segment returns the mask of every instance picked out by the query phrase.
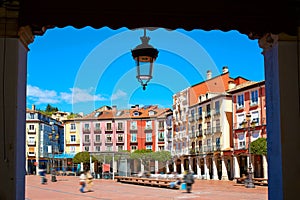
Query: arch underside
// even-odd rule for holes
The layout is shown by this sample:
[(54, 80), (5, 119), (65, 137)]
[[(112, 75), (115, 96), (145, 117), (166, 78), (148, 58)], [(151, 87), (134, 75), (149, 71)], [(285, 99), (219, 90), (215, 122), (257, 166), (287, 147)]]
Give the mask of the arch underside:
[(276, 2), (268, 0), (262, 1), (255, 0), (249, 1), (235, 1), (221, 0), (199, 1), (160, 1), (156, 0), (148, 1), (107, 1), (91, 0), (84, 2), (80, 1), (60, 0), (32, 0), (28, 1), (20, 0), (20, 26), (30, 25), (35, 34), (39, 35), (43, 33), (43, 28), (60, 27), (72, 26), (76, 28), (82, 28), (88, 26), (98, 29), (106, 26), (112, 29), (117, 29), (123, 27), (131, 29), (143, 27), (161, 27), (171, 29), (183, 29), (187, 30), (200, 29), (208, 31), (217, 29), (223, 31), (236, 30), (243, 34), (249, 35), (252, 37), (259, 37), (266, 33), (271, 33), (275, 34), (283, 32), (292, 35), (297, 35), (297, 28), (300, 23), (300, 1), (296, 0), (282, 1)]

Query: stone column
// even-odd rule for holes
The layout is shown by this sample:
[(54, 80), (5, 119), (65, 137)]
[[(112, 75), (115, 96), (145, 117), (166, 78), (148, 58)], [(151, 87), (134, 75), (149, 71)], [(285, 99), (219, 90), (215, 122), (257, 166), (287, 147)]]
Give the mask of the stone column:
[(190, 156), (189, 158), (188, 156), (189, 164), (189, 171), (192, 171), (191, 160)]
[(296, 159), (299, 155), (299, 151), (295, 148), (299, 146), (300, 136), (300, 98), (299, 100), (300, 92), (300, 64), (299, 60), (300, 54), (299, 40), (300, 36), (300, 29), (298, 26), (298, 36), (289, 36), (282, 33), (278, 35), (266, 34), (259, 39), (259, 45), (263, 50), (265, 73), (266, 96), (267, 108), (266, 106), (267, 122), (268, 158), (269, 173), (268, 177), (268, 199), (292, 199), (296, 196), (298, 196), (299, 184), (290, 184), (300, 179), (300, 159)]
[(207, 164), (206, 157), (204, 157), (204, 169), (205, 175), (204, 175), (206, 179), (206, 180), (210, 180), (210, 176), (208, 166), (207, 168)]
[(214, 156), (212, 160), (213, 168), (213, 180), (218, 180), (218, 174), (216, 164)]
[(263, 175), (264, 173), (263, 177), (266, 179), (268, 179), (268, 166), (267, 159), (265, 155), (262, 156), (263, 166)]
[(201, 178), (201, 168), (200, 163), (201, 165), (200, 159), (198, 156), (197, 161), (197, 174), (198, 178)]
[[(34, 38), (29, 27), (21, 27), (19, 30), (17, 19), (9, 18), (9, 21), (1, 16), (0, 43), (0, 92), (1, 96), (0, 101), (0, 148), (0, 185), (5, 186), (0, 188), (0, 199), (10, 199), (12, 200), (25, 199), (25, 146), (26, 110), (26, 92), (27, 70), (27, 60), (28, 44), (32, 42)], [(16, 11), (7, 11), (8, 15), (11, 12), (18, 12)], [(14, 16), (18, 14), (11, 13), (10, 16)], [(2, 26), (7, 26), (4, 30)]]
[(240, 169), (239, 164), (237, 158), (237, 157), (235, 154), (233, 157), (234, 171), (234, 178), (240, 178)]
[(177, 169), (176, 162), (175, 160), (173, 164), (174, 172), (178, 173), (177, 172)]
[(168, 174), (170, 172), (169, 167), (169, 161), (167, 161), (166, 166), (166, 173)]
[(220, 179), (224, 180), (228, 180), (228, 176), (227, 169), (225, 163), (223, 155), (221, 159), (223, 160), (221, 160), (222, 166), (222, 178)]

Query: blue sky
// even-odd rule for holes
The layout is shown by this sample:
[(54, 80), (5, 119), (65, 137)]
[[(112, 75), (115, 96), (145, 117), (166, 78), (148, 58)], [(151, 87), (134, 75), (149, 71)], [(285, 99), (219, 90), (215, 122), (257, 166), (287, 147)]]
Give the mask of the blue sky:
[(197, 30), (187, 31), (179, 29), (170, 31), (162, 28), (147, 31), (147, 35), (151, 38), (149, 44), (159, 50), (158, 57), (154, 64), (153, 78), (149, 83), (146, 90), (143, 90), (136, 78), (136, 70), (135, 63), (131, 55), (131, 50), (141, 43), (140, 38), (143, 34), (143, 29), (129, 30), (125, 28), (114, 30), (107, 27), (96, 29), (89, 27), (78, 29), (71, 27), (49, 29), (43, 36), (36, 36), (34, 42), (29, 45), (27, 80), (27, 108), (34, 104), (37, 108), (44, 109), (48, 103), (62, 111), (78, 113), (82, 112), (86, 114), (104, 105), (115, 105), (120, 109), (126, 109), (135, 104), (144, 105), (152, 104), (172, 108), (172, 95), (190, 86), (205, 80), (207, 70), (211, 70), (213, 77), (221, 74), (223, 66), (228, 66), (231, 77), (241, 76), (250, 80), (257, 81), (264, 80), (263, 56), (256, 40), (252, 40), (236, 31), (223, 32), (218, 30), (210, 31)]

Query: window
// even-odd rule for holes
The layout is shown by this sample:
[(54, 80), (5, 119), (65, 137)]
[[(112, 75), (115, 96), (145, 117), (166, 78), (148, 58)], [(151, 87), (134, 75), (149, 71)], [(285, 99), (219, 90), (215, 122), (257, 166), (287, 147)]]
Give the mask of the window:
[(216, 150), (220, 151), (221, 146), (220, 145), (220, 137), (217, 137), (216, 140)]
[(209, 121), (207, 124), (207, 134), (210, 134), (211, 132), (211, 123)]
[(242, 94), (240, 95), (238, 95), (237, 104), (237, 109), (243, 108), (244, 106), (244, 95)]
[(221, 130), (220, 123), (220, 119), (218, 119), (214, 122), (216, 122), (215, 132), (220, 132), (221, 131), (220, 128)]
[(133, 133), (131, 135), (131, 142), (137, 142), (137, 134)]
[(95, 140), (96, 142), (100, 142), (101, 140), (101, 135), (100, 134), (96, 134), (95, 136)]
[(89, 131), (90, 127), (89, 128), (89, 124), (84, 124), (84, 131)]
[(123, 145), (119, 145), (118, 147), (118, 151), (122, 151), (124, 147)]
[(209, 117), (211, 116), (211, 112), (210, 105), (209, 103), (207, 106), (206, 104), (206, 116)]
[(29, 125), (29, 130), (34, 130), (35, 128), (35, 126), (33, 125)]
[(146, 121), (146, 129), (152, 129), (152, 121)]
[(198, 107), (198, 111), (199, 119), (202, 118), (202, 107)]
[(106, 142), (112, 142), (112, 134), (107, 134), (105, 135), (106, 137)]
[(244, 119), (245, 119), (244, 114), (241, 114), (237, 115), (237, 128), (243, 128), (243, 127), (244, 123), (243, 125)]
[(221, 102), (217, 101), (215, 103), (215, 114), (220, 114), (220, 103)]
[(193, 126), (192, 125), (191, 130), (192, 137), (195, 137), (195, 126)]
[[(158, 146), (158, 150), (160, 151), (164, 151), (165, 147), (164, 149), (164, 146)], [(151, 150), (152, 150), (152, 149), (151, 148)]]
[(212, 151), (211, 139), (207, 139), (207, 151)]
[(251, 113), (251, 123), (252, 121), (255, 125), (259, 125), (259, 111), (255, 111)]
[(100, 123), (95, 123), (95, 129), (96, 131), (100, 131), (101, 130), (100, 127)]
[(76, 130), (76, 127), (75, 123), (71, 123), (73, 124), (70, 124), (70, 130), (72, 131)]
[(90, 141), (90, 139), (89, 135), (85, 135), (84, 138), (84, 142), (85, 142), (89, 143)]
[(159, 132), (158, 135), (158, 139), (160, 140), (164, 140), (164, 132)]
[(117, 130), (123, 130), (123, 123), (122, 122), (118, 122), (118, 125)]
[(152, 133), (146, 133), (146, 142), (152, 142)]
[(136, 112), (133, 112), (133, 116), (139, 116), (139, 112), (138, 111), (134, 111)]
[(129, 122), (132, 124), (130, 126), (131, 130), (137, 130), (137, 123), (138, 122), (134, 121)]
[(116, 141), (120, 142), (123, 142), (123, 134), (118, 134), (118, 140)]
[(101, 149), (100, 146), (95, 146), (95, 150), (96, 152), (100, 152)]
[(70, 141), (71, 143), (75, 143), (76, 141), (76, 135), (70, 135)]
[(250, 96), (251, 94), (250, 104), (251, 106), (259, 104), (258, 103), (258, 90), (253, 90), (255, 91), (251, 91)]
[(152, 150), (152, 145), (146, 145), (146, 150)]
[(159, 128), (159, 129), (163, 129), (164, 127), (164, 121), (159, 121), (159, 126), (158, 124)]
[(35, 137), (31, 136), (28, 138), (28, 145), (35, 145)]
[(255, 131), (253, 131), (251, 135), (252, 135), (252, 141), (250, 142), (252, 142), (257, 139), (258, 139), (260, 134), (259, 135), (259, 130)]
[(238, 134), (238, 149), (244, 149), (245, 147), (245, 133), (242, 133)]
[(70, 153), (75, 153), (76, 151), (76, 146), (70, 146)]
[(131, 151), (133, 151), (137, 150), (137, 146), (136, 145), (132, 145), (131, 147)]
[(202, 124), (198, 124), (199, 135), (202, 136)]
[(106, 123), (106, 130), (112, 130), (112, 126), (111, 123)]
[(86, 150), (88, 153), (89, 149), (89, 146), (85, 146), (84, 150), (85, 148), (85, 152)]
[(195, 112), (193, 108), (191, 111), (191, 117), (193, 121), (194, 119), (194, 112)]
[(106, 146), (106, 151), (112, 151), (112, 147), (113, 146), (110, 145)]
[(29, 119), (34, 119), (34, 115), (36, 115), (34, 113), (30, 113), (29, 117), (30, 115)]

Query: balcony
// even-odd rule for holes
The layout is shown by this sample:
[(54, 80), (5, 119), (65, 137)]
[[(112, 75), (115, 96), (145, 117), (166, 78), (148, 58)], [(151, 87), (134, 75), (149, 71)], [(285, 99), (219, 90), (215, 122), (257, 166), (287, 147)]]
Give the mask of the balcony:
[(95, 134), (101, 134), (101, 129), (99, 128), (95, 128), (94, 131)]
[(103, 145), (102, 144), (102, 142), (100, 141), (94, 141), (94, 145), (97, 146)]
[(90, 146), (91, 144), (90, 140), (84, 140), (83, 142), (83, 146)]
[(212, 134), (211, 129), (212, 128), (207, 128), (209, 129), (204, 129), (204, 135), (208, 135)]
[(36, 145), (36, 141), (34, 140), (35, 141), (31, 140), (28, 140), (27, 143), (28, 146), (35, 146)]
[(36, 132), (36, 128), (32, 129), (28, 129), (27, 127), (27, 133), (30, 134), (35, 134)]
[(213, 133), (221, 133), (221, 127), (219, 126), (215, 126), (217, 127), (213, 127)]
[(28, 155), (30, 157), (36, 156), (35, 152), (28, 152), (27, 156)]
[(158, 142), (164, 142), (165, 139), (163, 137), (159, 137), (158, 140)]
[(74, 141), (69, 140), (65, 140), (66, 142), (66, 144), (80, 144), (80, 140), (78, 139)]
[(82, 130), (83, 134), (90, 134), (90, 128), (83, 128)]
[(124, 143), (124, 139), (119, 139), (118, 138), (117, 143)]

